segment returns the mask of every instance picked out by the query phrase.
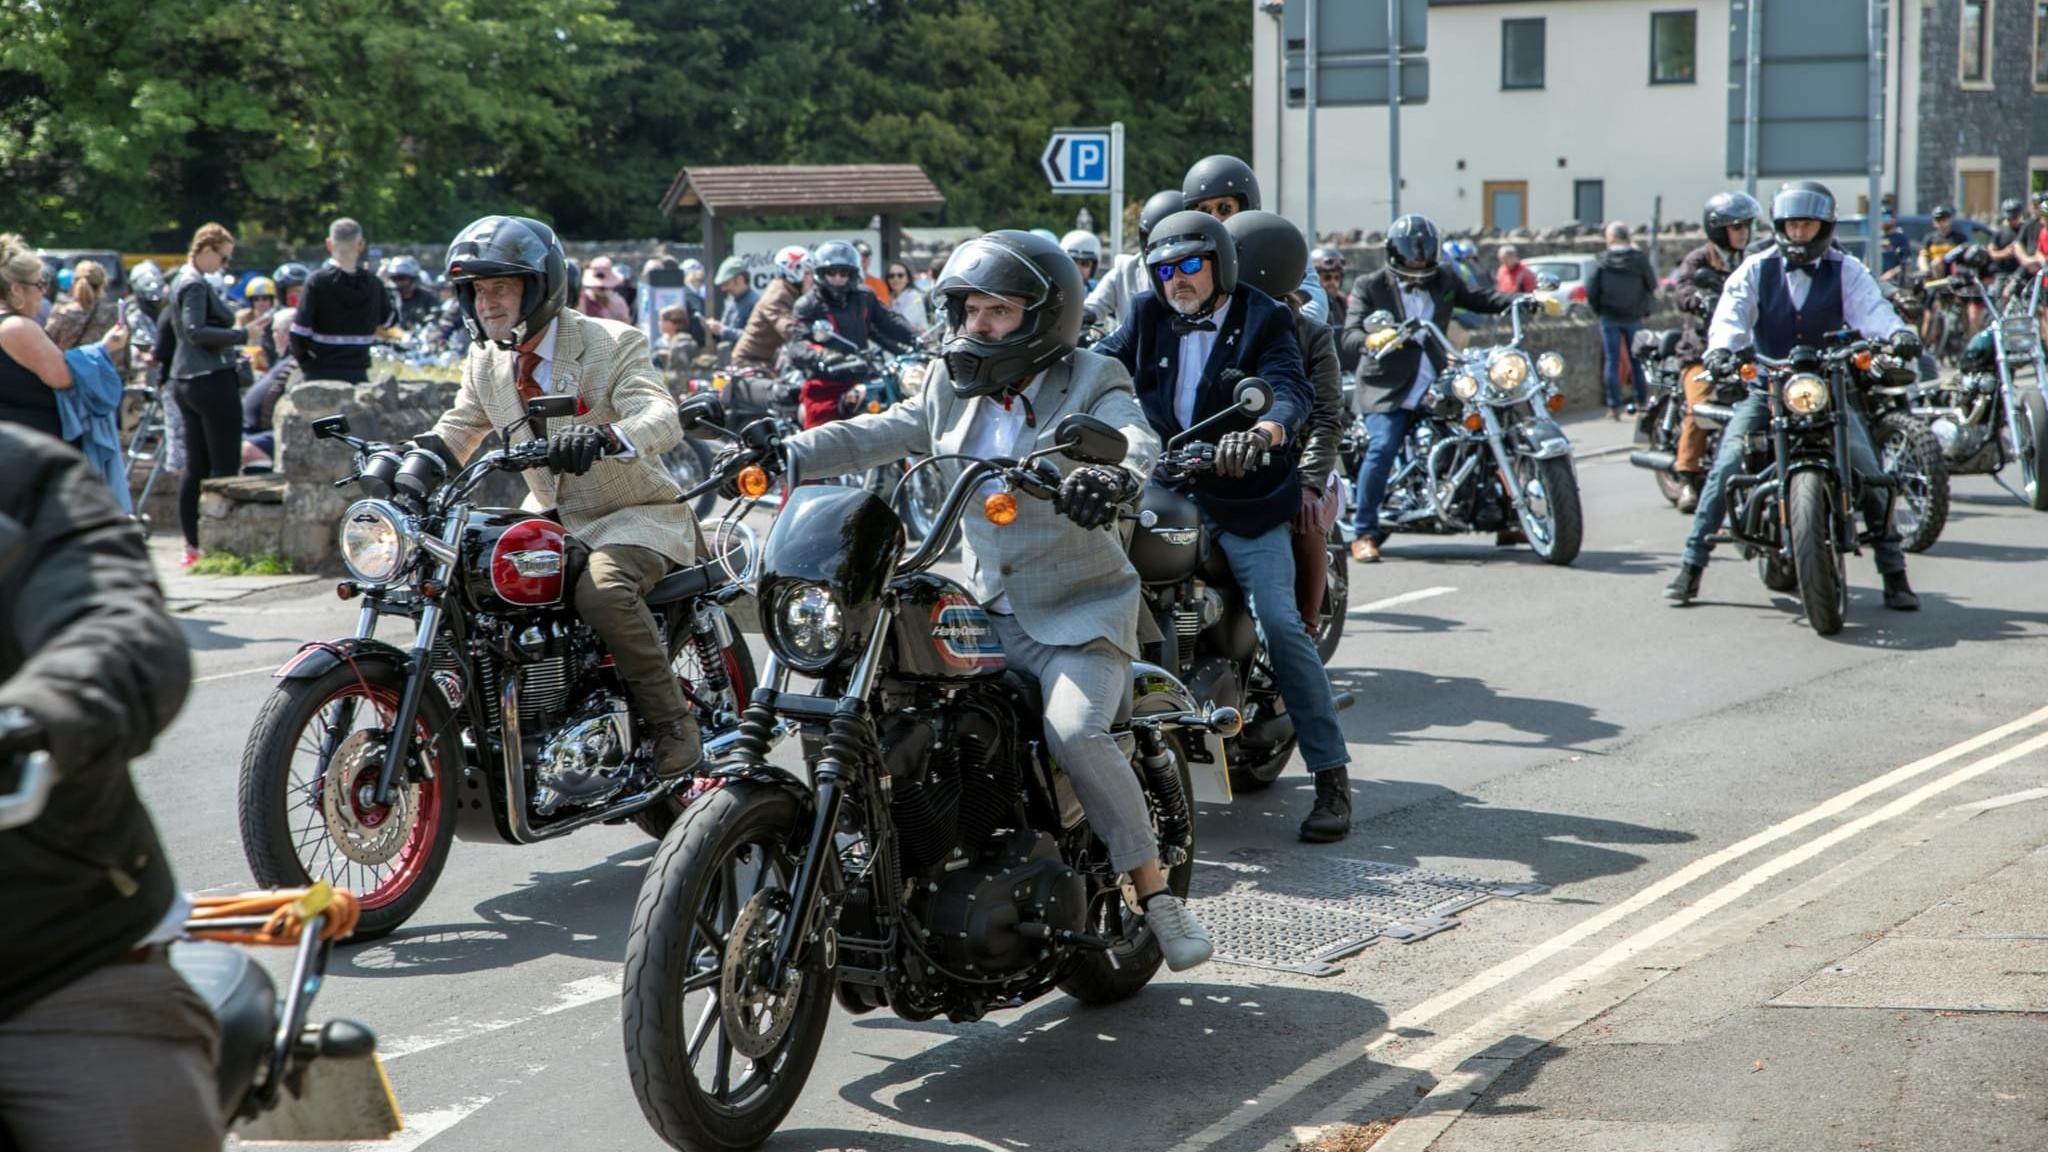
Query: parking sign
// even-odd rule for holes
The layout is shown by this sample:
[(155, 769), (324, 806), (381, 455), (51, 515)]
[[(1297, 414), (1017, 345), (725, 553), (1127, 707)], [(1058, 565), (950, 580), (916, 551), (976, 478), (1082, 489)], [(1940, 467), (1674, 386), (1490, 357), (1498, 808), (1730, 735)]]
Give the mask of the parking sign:
[(1055, 193), (1099, 193), (1112, 190), (1112, 157), (1111, 128), (1100, 128), (1056, 128), (1041, 158), (1041, 165)]

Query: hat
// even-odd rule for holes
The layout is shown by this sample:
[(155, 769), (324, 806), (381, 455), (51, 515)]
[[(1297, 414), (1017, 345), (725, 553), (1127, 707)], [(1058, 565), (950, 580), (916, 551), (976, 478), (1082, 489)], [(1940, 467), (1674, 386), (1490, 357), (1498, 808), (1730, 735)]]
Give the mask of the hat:
[(616, 288), (624, 284), (624, 278), (616, 271), (610, 258), (605, 256), (600, 256), (592, 259), (584, 268), (584, 282), (586, 287)]
[(733, 277), (748, 275), (748, 268), (745, 259), (739, 256), (729, 256), (720, 265), (714, 278), (714, 282), (721, 284)]
[(704, 272), (704, 265), (699, 260), (692, 258), (684, 260), (681, 265), (682, 269), (686, 274)]

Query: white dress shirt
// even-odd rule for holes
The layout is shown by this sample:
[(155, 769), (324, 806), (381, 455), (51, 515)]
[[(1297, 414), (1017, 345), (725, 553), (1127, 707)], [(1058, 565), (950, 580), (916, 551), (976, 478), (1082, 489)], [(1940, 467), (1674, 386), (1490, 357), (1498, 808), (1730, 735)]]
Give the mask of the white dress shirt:
[[(1027, 431), (1027, 418), (1036, 402), (1043, 377), (1041, 372), (1022, 392), (1020, 398), (1007, 408), (997, 398), (985, 396), (974, 399), (969, 427), (961, 443), (961, 454), (977, 459), (1016, 458), (1020, 444), (1027, 450), (1035, 437), (1035, 430)], [(1004, 591), (985, 606), (990, 611), (1005, 615), (1012, 614), (1008, 596)], [(1001, 489), (1001, 481), (991, 478), (983, 484), (978, 494), (983, 499)]]
[[(1778, 254), (1771, 248), (1748, 257), (1727, 280), (1710, 324), (1708, 349), (1740, 350), (1753, 346), (1752, 332), (1757, 318), (1759, 286), (1770, 260)], [(1885, 299), (1875, 279), (1858, 259), (1845, 253), (1832, 253), (1823, 259), (1839, 258), (1844, 323), (1867, 339), (1881, 340), (1907, 327)], [(1812, 275), (1806, 267), (1786, 262), (1783, 274), (1787, 291), (1795, 307), (1803, 307), (1812, 286)]]
[[(1415, 381), (1398, 407), (1410, 410), (1417, 408), (1438, 374), (1427, 345), (1423, 345), (1423, 352)], [(1406, 319), (1435, 320), (1435, 301), (1423, 287), (1409, 287), (1404, 284), (1399, 291)]]
[[(1201, 380), (1218, 335), (1216, 330), (1198, 330), (1185, 333), (1180, 337), (1178, 356), (1178, 374), (1174, 404), (1175, 414), (1183, 429), (1195, 424), (1195, 415)], [(1230, 297), (1224, 296), (1218, 299), (1207, 319), (1219, 325), (1230, 305)]]

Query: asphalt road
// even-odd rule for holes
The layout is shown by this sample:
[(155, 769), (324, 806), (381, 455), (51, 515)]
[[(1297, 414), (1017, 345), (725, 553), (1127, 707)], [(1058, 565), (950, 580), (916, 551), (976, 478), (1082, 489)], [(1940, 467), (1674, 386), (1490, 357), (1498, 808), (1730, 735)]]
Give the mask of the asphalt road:
[[(1837, 1046), (1779, 1036), (1791, 1055), (1723, 1053), (1705, 1042), (1922, 911), (2026, 861), (2047, 838), (2032, 802), (2048, 756), (2027, 741), (2048, 730), (2040, 685), (2048, 623), (2048, 522), (1981, 477), (1959, 481), (1946, 538), (1911, 566), (1925, 609), (1911, 616), (1883, 611), (1869, 559), (1853, 559), (1850, 627), (1824, 640), (1726, 552), (1706, 576), (1703, 602), (1680, 611), (1659, 599), (1686, 527), (1643, 473), (1615, 457), (1580, 464), (1588, 517), (1585, 553), (1567, 570), (1485, 542), (1397, 536), (1382, 565), (1353, 568), (1352, 614), (1331, 677), (1361, 700), (1346, 715), (1360, 823), (1346, 844), (1311, 848), (1293, 840), (1309, 796), (1305, 776), (1198, 816), (1201, 860), (1259, 859), (1278, 880), (1328, 854), (1550, 886), (1543, 894), (1478, 904), (1448, 930), (1411, 944), (1376, 943), (1322, 979), (1219, 964), (1160, 979), (1132, 1003), (1090, 1011), (1057, 997), (968, 1026), (836, 1013), (806, 1094), (772, 1149), (1282, 1150), (1327, 1127), (1409, 1113), (1381, 1147), (1581, 1147), (1869, 1147), (1871, 1115), (1970, 1110), (2011, 1148), (2037, 1138), (2047, 1086), (2000, 1087), (1992, 1073), (1947, 1074), (1951, 1092), (1903, 1093), (1869, 1034)], [(616, 998), (627, 920), (652, 845), (633, 829), (597, 828), (530, 849), (458, 843), (432, 900), (401, 935), (341, 953), (318, 1008), (377, 1029), (410, 1127), (391, 1148), (452, 1152), (546, 1145), (581, 1151), (658, 1148), (633, 1099), (623, 1065)], [(188, 889), (234, 888), (248, 882), (235, 829), (235, 779), (244, 733), (270, 683), (262, 674), (308, 638), (347, 632), (353, 614), (330, 598), (296, 592), (197, 608), (185, 615), (201, 677), (183, 714), (136, 771)], [(2002, 1032), (1950, 1039), (1955, 1065), (2041, 1050), (2036, 1017), (1997, 1016)], [(2045, 922), (2009, 882), (1978, 925)], [(1618, 1020), (1622, 1037), (1603, 1064), (1570, 1039)], [(1675, 1083), (1665, 1075), (1682, 1053), (1701, 1054)], [(1826, 1015), (1815, 1010), (1793, 1030), (1810, 1038)], [(1577, 1128), (1529, 1126), (1554, 1114)]]

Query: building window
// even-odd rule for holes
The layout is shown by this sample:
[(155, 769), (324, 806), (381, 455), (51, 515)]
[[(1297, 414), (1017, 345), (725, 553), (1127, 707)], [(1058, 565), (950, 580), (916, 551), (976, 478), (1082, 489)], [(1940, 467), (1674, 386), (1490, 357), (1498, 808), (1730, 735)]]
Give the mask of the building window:
[(1673, 11), (1651, 13), (1651, 84), (1691, 84), (1696, 82), (1696, 11)]
[(1574, 184), (1574, 216), (1578, 223), (1590, 227), (1598, 227), (1604, 220), (1604, 180), (1576, 180)]
[(1502, 20), (1502, 75), (1501, 86), (1504, 90), (1525, 89), (1542, 89), (1545, 85), (1545, 20), (1541, 18), (1527, 19)]
[(1961, 38), (1959, 79), (1962, 84), (1990, 86), (1991, 80), (1991, 9), (1993, 0), (1962, 0), (1961, 15)]
[(2034, 49), (2033, 82), (2036, 90), (2048, 91), (2048, 53), (2044, 53), (2044, 41), (2048, 41), (2048, 0), (2037, 0), (2034, 6)]
[(1496, 182), (1484, 182), (1482, 187), (1484, 227), (1489, 233), (1497, 233), (1525, 227), (1527, 220), (1527, 181), (1500, 181)]

